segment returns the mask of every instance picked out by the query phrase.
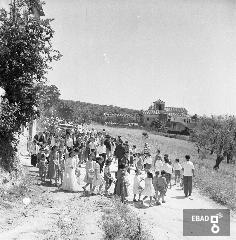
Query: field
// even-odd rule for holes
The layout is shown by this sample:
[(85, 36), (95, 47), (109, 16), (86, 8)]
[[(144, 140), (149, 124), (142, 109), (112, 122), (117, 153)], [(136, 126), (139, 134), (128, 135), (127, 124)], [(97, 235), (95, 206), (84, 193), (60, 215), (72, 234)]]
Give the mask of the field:
[(204, 159), (199, 158), (197, 150), (191, 142), (186, 141), (177, 139), (169, 138), (162, 136), (156, 135), (149, 133), (149, 139), (144, 139), (142, 135), (143, 130), (133, 129), (105, 127), (100, 125), (94, 125), (90, 126), (100, 130), (105, 128), (110, 135), (115, 137), (121, 135), (123, 140), (128, 140), (130, 145), (136, 144), (138, 151), (142, 151), (145, 141), (151, 146), (151, 150), (153, 157), (155, 154), (157, 149), (160, 149), (162, 155), (168, 154), (171, 161), (173, 161), (177, 158), (180, 158), (180, 163), (184, 161), (184, 156), (187, 154), (191, 155), (191, 161), (195, 164), (196, 172), (194, 180), (194, 185), (205, 195), (206, 195), (215, 201), (232, 209), (236, 209), (236, 166), (231, 164), (227, 164), (224, 162), (221, 163), (220, 168), (218, 172), (214, 171), (213, 170), (215, 156), (208, 156)]

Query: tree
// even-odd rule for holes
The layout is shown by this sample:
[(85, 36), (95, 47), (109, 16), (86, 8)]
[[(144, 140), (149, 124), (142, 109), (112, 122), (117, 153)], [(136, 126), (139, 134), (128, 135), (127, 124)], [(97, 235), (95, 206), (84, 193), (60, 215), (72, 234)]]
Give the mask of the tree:
[(57, 107), (56, 111), (56, 115), (60, 118), (66, 121), (72, 121), (73, 119), (73, 111), (74, 113), (73, 109), (64, 102), (62, 101), (60, 101)]
[[(38, 85), (46, 82), (45, 75), (50, 68), (49, 63), (55, 60), (59, 60), (61, 56), (59, 52), (53, 49), (51, 41), (55, 32), (51, 28), (52, 19), (35, 19), (27, 8), (25, 1), (19, 0), (10, 5), (10, 12), (1, 9), (0, 14), (0, 86), (5, 90), (4, 103), (2, 107), (2, 113), (0, 117), (1, 128), (0, 129), (0, 154), (1, 160), (0, 164), (8, 170), (12, 170), (14, 161), (17, 142), (15, 136), (20, 133), (21, 126), (35, 118), (38, 113), (39, 97), (37, 93)], [(7, 152), (6, 149), (12, 149)]]
[(153, 128), (157, 130), (159, 130), (163, 128), (163, 123), (158, 119), (154, 120), (153, 120), (150, 126), (152, 127), (150, 128)]
[(232, 159), (233, 153), (236, 149), (236, 134), (235, 136), (236, 128), (236, 118), (232, 116), (228, 116), (222, 117), (223, 116), (213, 117), (209, 118), (205, 117), (201, 118), (194, 130), (193, 139), (195, 143), (199, 150), (201, 149), (209, 151), (212, 155), (214, 152), (217, 156), (217, 160), (222, 158), (218, 157), (223, 155), (227, 157), (227, 164)]
[(38, 86), (38, 90), (37, 92), (39, 100), (38, 102), (39, 108), (39, 112), (41, 123), (48, 118), (55, 117), (56, 113), (56, 110), (60, 101), (59, 99), (60, 93), (59, 89), (54, 85), (49, 85), (39, 84)]

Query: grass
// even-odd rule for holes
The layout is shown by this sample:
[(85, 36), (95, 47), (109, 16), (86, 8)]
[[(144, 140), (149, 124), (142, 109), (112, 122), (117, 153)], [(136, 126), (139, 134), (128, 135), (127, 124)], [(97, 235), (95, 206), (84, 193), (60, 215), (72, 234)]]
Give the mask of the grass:
[(97, 129), (101, 129), (105, 128), (109, 133), (110, 135), (115, 137), (121, 135), (123, 140), (128, 140), (130, 145), (136, 144), (138, 151), (142, 151), (145, 142), (149, 143), (151, 147), (152, 155), (154, 156), (157, 149), (161, 149), (161, 154), (168, 154), (171, 161), (174, 161), (176, 158), (180, 158), (180, 163), (184, 161), (185, 154), (191, 155), (191, 160), (194, 164), (196, 169), (195, 173), (194, 181), (194, 185), (205, 195), (206, 195), (218, 203), (222, 204), (231, 209), (236, 210), (236, 164), (228, 164), (225, 162), (221, 162), (220, 168), (218, 172), (212, 170), (215, 163), (215, 155), (207, 155), (207, 159), (200, 159), (197, 150), (192, 142), (171, 138), (166, 137), (149, 133), (149, 139), (144, 139), (142, 135), (143, 130), (135, 129), (131, 129), (106, 127), (99, 125), (93, 125)]
[(143, 229), (143, 227), (139, 218), (128, 206), (124, 204), (117, 198), (113, 198), (107, 208), (103, 210), (104, 214), (102, 218), (102, 228), (105, 234), (105, 240), (153, 240), (153, 238), (147, 231)]

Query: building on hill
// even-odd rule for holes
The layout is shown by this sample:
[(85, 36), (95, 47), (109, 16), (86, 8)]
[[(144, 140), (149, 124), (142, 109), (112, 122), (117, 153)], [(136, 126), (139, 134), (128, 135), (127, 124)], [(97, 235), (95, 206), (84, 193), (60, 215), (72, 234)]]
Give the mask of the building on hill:
[(140, 121), (140, 115), (138, 114), (124, 114), (118, 113), (120, 114), (112, 113), (104, 113), (103, 118), (105, 122), (109, 122), (124, 123), (139, 123)]
[(152, 126), (154, 122), (159, 122), (164, 125), (165, 125), (168, 120), (168, 115), (166, 110), (165, 109), (165, 102), (159, 99), (159, 100), (152, 103), (154, 104), (150, 106), (148, 110), (144, 111), (143, 112), (143, 119), (144, 125), (151, 126)]
[(193, 124), (192, 116), (188, 115), (188, 111), (184, 108), (170, 107), (165, 107), (165, 102), (159, 99), (160, 100), (154, 101), (152, 106), (150, 106), (148, 110), (144, 111), (143, 112), (143, 116), (144, 124), (147, 126), (155, 126), (155, 123), (158, 122), (166, 127), (169, 132), (182, 132), (186, 131), (191, 128), (192, 128)]

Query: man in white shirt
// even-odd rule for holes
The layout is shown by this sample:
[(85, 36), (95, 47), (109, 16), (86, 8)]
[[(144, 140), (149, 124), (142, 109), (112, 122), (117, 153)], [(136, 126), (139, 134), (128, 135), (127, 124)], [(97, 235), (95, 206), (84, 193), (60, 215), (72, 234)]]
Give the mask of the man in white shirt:
[(186, 161), (182, 165), (183, 174), (184, 188), (185, 197), (190, 196), (191, 196), (192, 190), (192, 178), (194, 175), (194, 166), (192, 162), (190, 160), (190, 156), (188, 155), (185, 156)]

